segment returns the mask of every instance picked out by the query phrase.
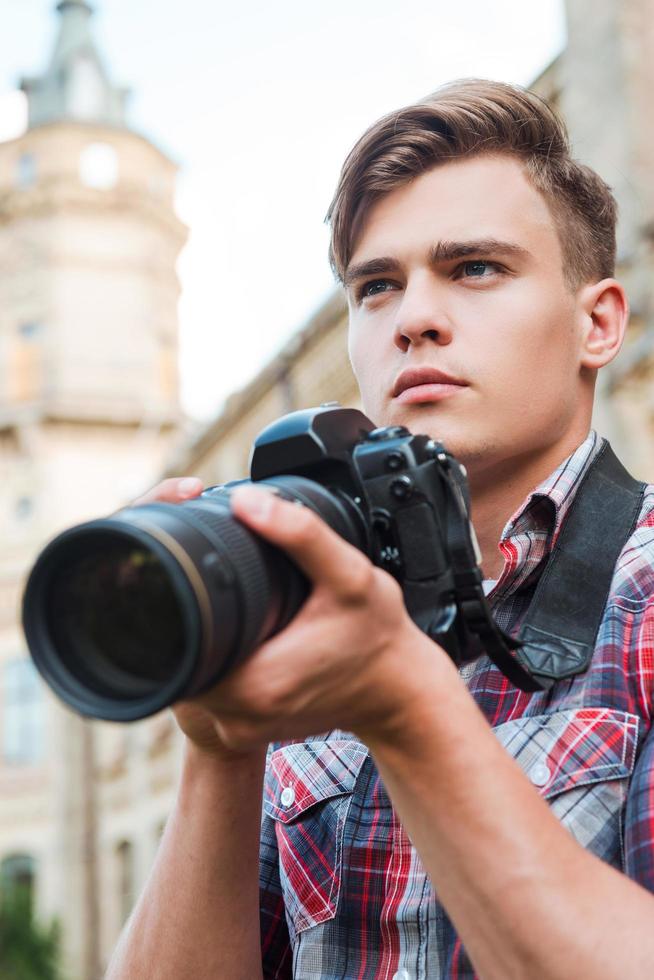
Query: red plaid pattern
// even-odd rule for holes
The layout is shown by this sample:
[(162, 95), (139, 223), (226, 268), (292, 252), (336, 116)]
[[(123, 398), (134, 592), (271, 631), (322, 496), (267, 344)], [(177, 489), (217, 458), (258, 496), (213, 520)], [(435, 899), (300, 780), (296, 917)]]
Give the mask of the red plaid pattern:
[[(261, 911), (264, 977), (315, 980), (425, 980), (474, 977), (472, 966), (414, 850), (400, 824), (367, 749), (349, 733), (335, 732), (299, 743), (271, 747), (267, 771), (261, 841)], [(557, 683), (551, 691), (528, 694), (517, 690), (484, 655), (465, 667), (461, 674), (500, 741), (551, 805), (552, 810), (582, 845), (654, 892), (654, 734), (651, 729), (654, 694), (654, 488), (648, 487), (638, 524), (618, 560), (590, 668), (586, 674)], [(578, 450), (533, 492), (505, 527), (500, 544), (505, 566), (489, 597), (498, 623), (512, 634), (518, 629), (582, 477), (602, 443), (592, 432)]]

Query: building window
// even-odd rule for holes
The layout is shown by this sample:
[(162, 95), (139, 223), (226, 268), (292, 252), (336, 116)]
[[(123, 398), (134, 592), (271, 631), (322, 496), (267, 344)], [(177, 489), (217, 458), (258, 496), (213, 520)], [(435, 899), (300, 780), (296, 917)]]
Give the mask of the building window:
[(22, 522), (30, 518), (34, 509), (33, 499), (28, 496), (22, 496), (17, 499), (15, 507), (15, 515), (18, 520)]
[(37, 340), (42, 331), (42, 324), (36, 321), (26, 321), (20, 323), (18, 326), (18, 333), (22, 340), (30, 342)]
[(36, 183), (37, 173), (36, 159), (34, 155), (29, 153), (25, 153), (20, 156), (17, 163), (16, 178), (16, 183), (20, 189), (27, 189), (31, 187)]
[(21, 899), (32, 908), (36, 873), (36, 862), (30, 855), (22, 854), (14, 854), (6, 857), (0, 863), (0, 897), (3, 901)]
[(44, 706), (42, 690), (38, 675), (31, 661), (25, 658), (10, 661), (4, 665), (4, 680), (3, 691), (4, 699), (3, 722), (3, 754), (5, 763), (19, 765), (32, 765), (41, 761), (43, 754), (43, 712)]
[(79, 165), (80, 179), (85, 186), (96, 189), (105, 190), (115, 187), (118, 180), (118, 157), (116, 151), (112, 146), (102, 143), (92, 143), (85, 147), (80, 156)]
[(130, 841), (121, 841), (116, 848), (118, 893), (117, 895), (120, 921), (122, 925), (126, 922), (131, 912), (134, 902), (134, 862), (133, 847)]
[(34, 401), (42, 393), (45, 377), (44, 366), (45, 346), (43, 342), (43, 324), (36, 320), (25, 320), (16, 325), (16, 340), (10, 351), (9, 379), (8, 392), (11, 401)]

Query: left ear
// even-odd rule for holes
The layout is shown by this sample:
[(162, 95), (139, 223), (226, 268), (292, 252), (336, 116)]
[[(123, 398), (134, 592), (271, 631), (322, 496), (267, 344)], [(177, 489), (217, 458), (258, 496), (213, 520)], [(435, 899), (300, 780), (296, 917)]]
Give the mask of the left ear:
[(629, 306), (625, 291), (621, 284), (614, 279), (608, 278), (596, 283), (585, 286), (580, 292), (581, 313), (583, 321), (582, 325), (580, 366), (590, 369), (599, 369), (613, 360), (620, 350), (626, 330), (629, 314)]

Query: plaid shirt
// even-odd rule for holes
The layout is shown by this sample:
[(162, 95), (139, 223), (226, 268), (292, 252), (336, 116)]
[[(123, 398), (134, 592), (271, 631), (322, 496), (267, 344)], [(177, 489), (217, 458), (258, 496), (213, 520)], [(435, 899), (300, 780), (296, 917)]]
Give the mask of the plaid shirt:
[[(313, 740), (271, 746), (266, 775), (261, 844), (261, 916), (264, 977), (307, 980), (407, 980), (475, 977), (472, 965), (394, 811), (367, 747), (349, 733), (334, 731)], [(638, 523), (617, 563), (591, 666), (585, 674), (557, 683), (551, 691), (530, 694), (518, 691), (484, 655), (462, 669), (465, 682), (498, 738), (549, 803), (554, 813), (584, 847), (654, 892), (654, 731), (650, 735), (654, 689), (654, 486), (648, 486)], [(489, 597), (498, 625), (515, 634), (584, 473), (603, 442), (594, 432), (529, 498), (505, 527), (500, 544), (505, 566)]]

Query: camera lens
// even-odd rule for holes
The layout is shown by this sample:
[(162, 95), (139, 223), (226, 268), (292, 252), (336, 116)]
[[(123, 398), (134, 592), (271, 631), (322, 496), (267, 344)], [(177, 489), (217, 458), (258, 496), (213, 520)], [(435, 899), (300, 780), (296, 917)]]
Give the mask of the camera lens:
[[(286, 626), (307, 596), (308, 581), (286, 556), (232, 517), (228, 490), (220, 487), (205, 492), (202, 498), (176, 505), (157, 503), (125, 509), (110, 517), (74, 527), (51, 541), (38, 558), (28, 578), (23, 600), (23, 623), (30, 652), (43, 677), (64, 701), (83, 714), (115, 721), (128, 721), (145, 717), (184, 698), (190, 698), (214, 684), (252, 652), (266, 638)], [(275, 477), (274, 490), (317, 511), (350, 542), (358, 541), (360, 531), (344, 501), (319, 484), (298, 477)]]
[(78, 526), (63, 533), (44, 549), (31, 572), (24, 596), (24, 626), (28, 645), (37, 668), (61, 698), (81, 713), (110, 720), (128, 721), (149, 715), (183, 696), (196, 670), (202, 649), (202, 615), (196, 591), (189, 580), (192, 563), (184, 560), (184, 549), (171, 542), (178, 554), (174, 556), (167, 544), (133, 522), (115, 517)]
[(145, 692), (149, 686), (158, 686), (170, 679), (179, 662), (179, 651), (184, 645), (183, 616), (168, 573), (153, 551), (135, 541), (115, 536), (99, 544), (96, 552), (87, 541), (91, 553), (72, 555), (66, 568), (60, 571), (49, 594), (47, 614), (54, 642), (58, 649), (65, 652), (65, 659), (101, 687), (109, 686), (114, 691)]

